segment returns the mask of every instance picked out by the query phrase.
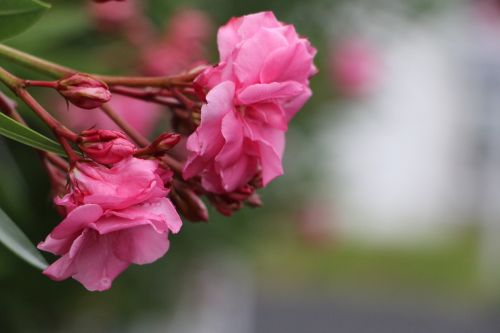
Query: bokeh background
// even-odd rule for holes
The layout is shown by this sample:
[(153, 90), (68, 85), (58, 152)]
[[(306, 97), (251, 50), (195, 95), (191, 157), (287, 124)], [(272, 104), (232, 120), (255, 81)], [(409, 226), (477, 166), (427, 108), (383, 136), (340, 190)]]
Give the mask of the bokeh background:
[[(72, 279), (55, 284), (0, 246), (0, 332), (174, 332), (178, 333), (329, 332), (500, 332), (500, 0), (307, 0), (210, 0), (130, 0), (98, 6), (85, 1), (52, 0), (53, 8), (31, 29), (6, 43), (22, 50), (87, 72), (160, 75), (174, 73), (204, 60), (217, 61), (215, 29), (231, 17), (271, 9), (280, 20), (291, 23), (318, 48), (316, 64), (321, 72), (311, 80), (314, 96), (293, 121), (288, 136), (284, 175), (261, 192), (265, 205), (258, 209), (246, 208), (228, 219), (211, 210), (210, 224), (185, 224), (181, 233), (172, 239), (170, 252), (158, 262), (143, 267), (133, 266), (116, 280), (110, 292), (90, 293)], [(0, 143), (0, 204), (35, 244), (44, 238), (59, 219), (51, 204), (48, 181), (35, 153), (28, 148), (2, 139)], [(68, 107), (56, 96), (36, 91), (36, 95), (51, 110), (75, 128), (102, 121), (97, 114)], [(150, 110), (151, 104), (134, 105), (116, 100), (117, 106), (132, 115), (145, 132), (153, 133), (167, 126), (167, 110)], [(0, 59), (0, 63), (26, 79), (42, 77)], [(159, 113), (155, 121), (144, 122), (151, 112)], [(42, 132), (46, 129), (33, 118), (30, 123)]]

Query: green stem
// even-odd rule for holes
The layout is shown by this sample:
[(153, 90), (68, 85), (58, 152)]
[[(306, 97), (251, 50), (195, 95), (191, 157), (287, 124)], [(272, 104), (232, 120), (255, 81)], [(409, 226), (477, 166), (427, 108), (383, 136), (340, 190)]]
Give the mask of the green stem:
[(5, 68), (0, 67), (0, 82), (2, 82), (8, 87), (12, 90), (16, 90), (17, 89), (23, 85), (23, 81), (4, 69)]
[[(193, 81), (204, 68), (199, 68), (188, 73), (173, 76), (151, 77), (136, 77), (114, 76), (92, 74), (88, 74), (106, 83), (111, 86), (146, 87), (171, 87), (175, 86), (182, 87), (187, 87), (191, 86)], [(69, 76), (80, 71), (75, 70), (34, 56), (2, 44), (0, 44), (0, 57), (8, 59), (16, 63), (27, 67), (57, 79)]]
[(0, 66), (0, 82), (2, 82), (18, 96), (25, 104), (31, 108), (44, 123), (48, 125), (57, 137), (61, 136), (72, 141), (76, 141), (77, 135), (60, 123), (37, 102), (29, 93), (25, 88), (25, 84), (23, 80), (15, 76)]
[(55, 78), (59, 78), (68, 76), (75, 73), (76, 71), (66, 67), (50, 62), (15, 49), (0, 43), (0, 56), (4, 58), (8, 59), (18, 64), (28, 67), (32, 69), (43, 73)]
[(149, 145), (149, 140), (139, 133), (136, 129), (131, 126), (120, 117), (112, 108), (109, 104), (104, 104), (101, 106), (101, 110), (119, 127), (138, 145), (142, 147), (145, 147)]

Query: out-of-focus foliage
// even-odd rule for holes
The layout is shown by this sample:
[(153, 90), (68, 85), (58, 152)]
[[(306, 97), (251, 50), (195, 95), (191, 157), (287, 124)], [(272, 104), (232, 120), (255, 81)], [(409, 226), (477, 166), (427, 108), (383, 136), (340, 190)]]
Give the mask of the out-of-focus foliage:
[(42, 256), (25, 235), (8, 216), (4, 211), (0, 209), (0, 242), (10, 249), (27, 262), (40, 269), (46, 269), (47, 264)]
[(0, 3), (0, 40), (11, 37), (25, 30), (35, 23), (46, 10), (51, 6), (44, 2), (37, 0), (2, 0)]

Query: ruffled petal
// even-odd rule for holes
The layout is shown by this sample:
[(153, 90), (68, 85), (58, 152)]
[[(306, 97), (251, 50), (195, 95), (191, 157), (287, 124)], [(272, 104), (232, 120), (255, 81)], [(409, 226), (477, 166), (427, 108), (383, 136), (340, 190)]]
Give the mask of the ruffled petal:
[(160, 233), (150, 226), (141, 226), (124, 230), (117, 233), (113, 240), (113, 249), (116, 256), (120, 259), (128, 262), (142, 265), (154, 262), (165, 254), (169, 247), (169, 243), (166, 232)]

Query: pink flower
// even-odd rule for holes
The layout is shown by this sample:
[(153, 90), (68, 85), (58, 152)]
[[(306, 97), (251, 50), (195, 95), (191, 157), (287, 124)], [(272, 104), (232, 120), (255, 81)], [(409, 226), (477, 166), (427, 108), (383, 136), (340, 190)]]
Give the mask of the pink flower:
[(164, 36), (144, 50), (142, 56), (142, 68), (144, 73), (150, 75), (172, 75), (191, 67), (197, 63), (204, 61), (206, 57), (206, 43), (211, 34), (212, 28), (212, 22), (206, 14), (200, 11), (193, 9), (182, 9), (175, 12), (172, 18), (166, 28)]
[(55, 200), (58, 205), (65, 207), (67, 216), (38, 247), (61, 257), (45, 270), (44, 274), (54, 280), (60, 281), (72, 277), (82, 283), (89, 291), (102, 291), (110, 288), (113, 280), (131, 264), (145, 264), (153, 262), (164, 255), (169, 248), (168, 233), (178, 233), (182, 223), (170, 200), (165, 197), (168, 193), (160, 174), (157, 161), (128, 158), (110, 168), (91, 163), (78, 163), (70, 174), (70, 192), (64, 197)]
[(79, 137), (79, 147), (86, 155), (95, 161), (102, 164), (113, 164), (133, 155), (138, 148), (131, 142), (126, 137), (122, 132), (107, 130), (86, 130), (81, 133)]
[[(162, 113), (162, 108), (158, 105), (129, 97), (114, 94), (109, 104), (116, 112), (116, 113), (143, 135), (147, 136), (153, 131), (154, 127)], [(119, 130), (119, 127), (105, 114), (100, 109), (90, 110), (85, 110), (72, 106), (68, 107), (65, 103), (60, 103), (56, 105), (56, 111), (58, 114), (68, 126), (77, 131), (82, 131), (94, 127), (102, 129), (115, 130)]]
[(366, 95), (373, 90), (380, 75), (380, 63), (377, 52), (367, 41), (357, 38), (352, 38), (339, 42), (336, 46), (330, 56), (330, 75), (332, 79), (338, 86), (341, 91), (344, 95), (356, 97)]
[(188, 138), (187, 147), (189, 153), (184, 172), (185, 179), (201, 175), (203, 187), (208, 191), (218, 193), (230, 192), (242, 187), (261, 172), (264, 186), (283, 173), (281, 162), (285, 144), (284, 136), (290, 120), (311, 95), (309, 79), (317, 70), (312, 61), (316, 52), (307, 40), (298, 36), (293, 26), (278, 22), (271, 12), (260, 13), (232, 19), (218, 31), (218, 44), (221, 61), (219, 65), (203, 72), (196, 80), (198, 88), (209, 91), (206, 97), (207, 104), (202, 107), (200, 127)]
[[(89, 2), (89, 9), (91, 16), (99, 25), (111, 28), (113, 25), (119, 28), (131, 21), (136, 19), (141, 11), (140, 2), (136, 0), (129, 0), (118, 3), (112, 1), (100, 1), (100, 4)], [(103, 3), (108, 2), (110, 3)]]
[[(271, 84), (276, 88), (276, 83), (285, 84), (302, 84), (302, 91), (282, 105), (288, 122), (312, 95), (309, 85), (309, 78), (318, 71), (313, 62), (316, 51), (307, 39), (299, 37), (293, 25), (286, 25), (276, 19), (272, 12), (261, 12), (259, 13), (231, 19), (227, 24), (219, 29), (217, 39), (221, 61), (217, 67), (205, 71), (198, 79), (198, 84), (205, 88), (212, 88), (217, 84), (225, 80), (235, 81), (238, 91), (244, 88), (268, 90), (263, 84)], [(264, 96), (270, 99), (273, 96)]]

